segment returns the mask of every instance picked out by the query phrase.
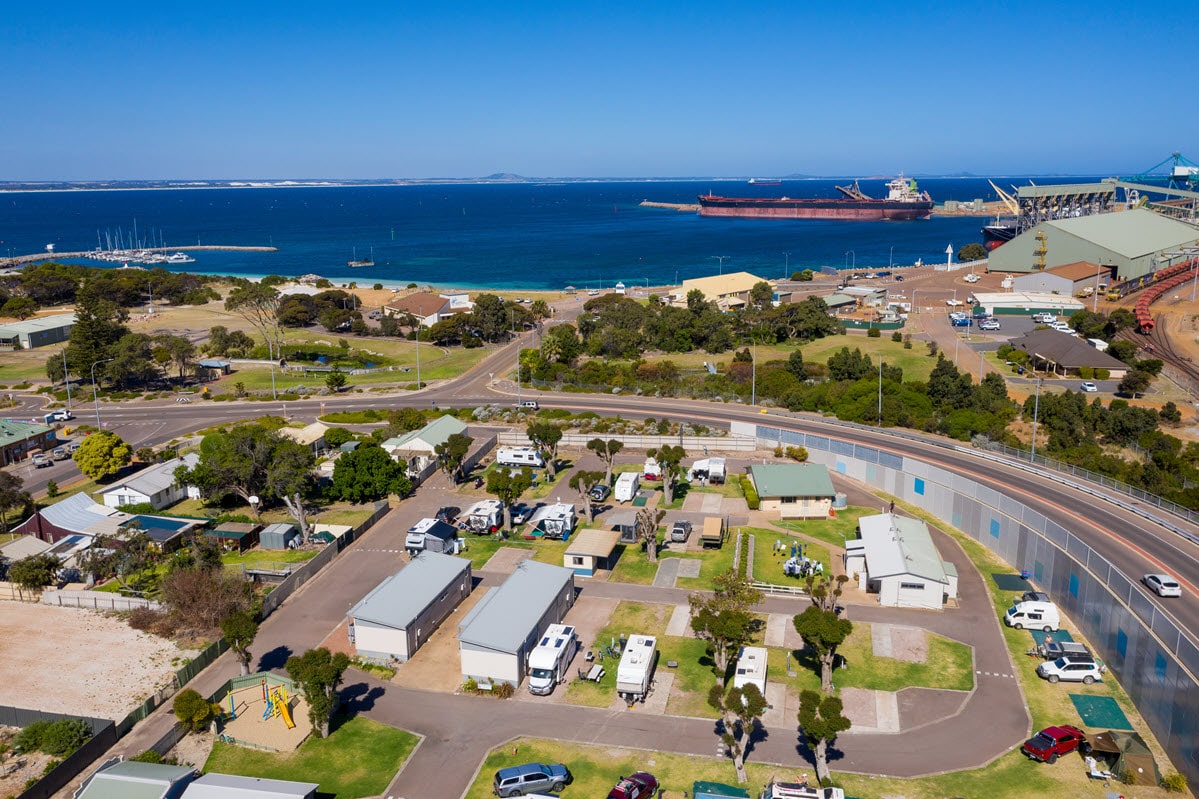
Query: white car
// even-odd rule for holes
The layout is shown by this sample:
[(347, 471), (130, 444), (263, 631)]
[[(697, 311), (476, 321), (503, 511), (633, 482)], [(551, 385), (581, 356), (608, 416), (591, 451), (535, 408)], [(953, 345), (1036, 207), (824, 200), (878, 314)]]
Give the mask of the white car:
[(979, 324), (979, 329), (985, 331), (997, 331), (1001, 329), (1000, 322), (993, 320), (985, 320)]
[(963, 301), (955, 299), (946, 299), (945, 304), (950, 307), (958, 307), (964, 305)]
[(971, 283), (975, 283), (979, 281), (980, 277), (975, 274), (970, 274), (962, 278), (967, 282)]
[(1080, 386), (1082, 392), (1091, 393), (1095, 393), (1099, 390), (1097, 386), (1094, 382), (1088, 381), (1083, 381)]
[(1174, 578), (1166, 574), (1147, 574), (1142, 577), (1142, 582), (1150, 589), (1162, 597), (1181, 597), (1181, 586)]
[(1065, 655), (1053, 661), (1047, 661), (1040, 664), (1036, 670), (1039, 676), (1051, 683), (1056, 683), (1060, 681), (1070, 681), (1081, 682), (1088, 685), (1098, 681), (1102, 681), (1105, 668), (1102, 664), (1091, 656), (1073, 655)]
[(1036, 313), (1032, 315), (1032, 319), (1035, 323), (1052, 324), (1058, 321), (1055, 314), (1042, 312), (1040, 313)]

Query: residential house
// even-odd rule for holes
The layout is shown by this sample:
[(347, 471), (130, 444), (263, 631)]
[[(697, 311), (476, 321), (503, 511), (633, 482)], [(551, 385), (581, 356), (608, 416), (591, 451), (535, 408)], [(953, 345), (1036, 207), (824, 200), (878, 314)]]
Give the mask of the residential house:
[(198, 487), (179, 485), (175, 478), (175, 472), (179, 467), (194, 468), (199, 461), (199, 455), (192, 453), (179, 458), (175, 458), (152, 465), (134, 474), (116, 481), (97, 492), (105, 506), (119, 508), (130, 505), (149, 504), (157, 511), (170, 506), (185, 498), (199, 499), (201, 495)]

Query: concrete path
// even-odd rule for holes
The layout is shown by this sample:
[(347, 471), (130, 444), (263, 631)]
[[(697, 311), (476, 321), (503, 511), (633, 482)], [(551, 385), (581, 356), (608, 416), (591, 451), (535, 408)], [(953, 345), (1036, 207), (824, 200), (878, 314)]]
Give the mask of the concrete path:
[(660, 561), (655, 576), (653, 583), (653, 587), (669, 588), (673, 589), (679, 571), (680, 559), (676, 558), (665, 558)]

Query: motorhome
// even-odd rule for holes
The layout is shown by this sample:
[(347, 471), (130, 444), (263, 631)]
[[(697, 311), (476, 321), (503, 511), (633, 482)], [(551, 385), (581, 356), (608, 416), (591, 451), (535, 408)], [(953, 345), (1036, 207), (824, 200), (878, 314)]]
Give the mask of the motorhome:
[(725, 482), (726, 468), (725, 458), (719, 457), (713, 457), (696, 461), (690, 468), (688, 474), (688, 482), (694, 482), (698, 480), (704, 480), (711, 484), (719, 484)]
[(458, 550), (458, 540), (457, 529), (452, 525), (433, 518), (426, 518), (421, 520), (408, 530), (405, 543), (405, 547), (409, 555), (414, 556), (422, 551), (428, 551), (440, 553), (456, 554)]
[(639, 475), (635, 472), (626, 472), (620, 474), (616, 482), (614, 492), (614, 499), (618, 502), (630, 502), (635, 498), (639, 489)]
[(777, 782), (773, 780), (764, 787), (758, 799), (846, 799), (843, 789), (835, 787), (821, 787), (809, 786), (806, 781), (790, 783), (786, 782)]
[(502, 505), (498, 499), (488, 499), (477, 502), (466, 510), (459, 518), (459, 524), (461, 528), (476, 534), (486, 534), (497, 531), (502, 523), (503, 515)]
[(656, 637), (635, 634), (628, 637), (618, 666), (616, 686), (617, 693), (631, 705), (638, 701), (643, 701), (650, 688), (657, 658)]
[(1059, 630), (1060, 622), (1060, 614), (1056, 606), (1051, 602), (1030, 601), (1016, 603), (1005, 612), (1004, 621), (1007, 626), (1019, 629), (1039, 629), (1049, 632)]
[(530, 653), (528, 659), (528, 690), (535, 695), (547, 695), (553, 692), (556, 685), (566, 680), (567, 671), (578, 649), (578, 641), (574, 627), (561, 624), (554, 624), (549, 626), (538, 644)]
[(753, 684), (764, 697), (766, 692), (767, 650), (763, 647), (741, 647), (736, 663), (736, 670), (734, 676), (734, 687), (741, 688), (748, 684)]
[(534, 447), (502, 447), (497, 451), (496, 462), (501, 466), (529, 466), (537, 468), (544, 467), (544, 460), (539, 452)]

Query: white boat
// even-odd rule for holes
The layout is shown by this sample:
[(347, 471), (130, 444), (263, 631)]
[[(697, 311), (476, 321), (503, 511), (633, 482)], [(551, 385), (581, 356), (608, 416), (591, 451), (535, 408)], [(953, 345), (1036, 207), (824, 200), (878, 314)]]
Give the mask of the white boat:
[(176, 252), (165, 257), (165, 263), (172, 264), (178, 264), (191, 263), (195, 262), (195, 259), (182, 252)]

